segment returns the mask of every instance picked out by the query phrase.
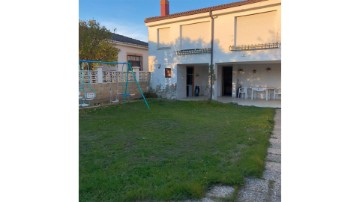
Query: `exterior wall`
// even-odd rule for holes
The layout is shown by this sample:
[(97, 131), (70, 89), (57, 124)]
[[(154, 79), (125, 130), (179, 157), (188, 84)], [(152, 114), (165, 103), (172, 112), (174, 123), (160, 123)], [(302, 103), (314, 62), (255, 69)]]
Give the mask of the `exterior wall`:
[[(244, 87), (256, 87), (254, 86), (268, 87), (281, 88), (281, 65), (279, 64), (272, 64), (268, 65), (262, 64), (255, 64), (257, 65), (251, 64), (247, 64), (249, 65), (237, 65), (234, 69), (234, 78), (236, 83), (236, 87), (239, 87), (240, 85)], [(257, 70), (254, 74), (253, 70)], [(265, 69), (270, 68), (270, 71)], [(239, 71), (239, 69), (241, 69), (244, 71)]]
[(195, 66), (194, 71), (194, 86), (198, 86), (200, 87), (200, 91), (199, 96), (204, 96), (208, 95), (208, 91), (207, 93), (208, 87), (208, 66)]
[[(199, 32), (207, 32), (211, 35), (211, 23), (205, 23), (212, 21), (207, 12), (193, 15), (161, 20), (147, 23), (149, 35), (149, 70), (152, 74), (150, 86), (154, 91), (163, 93), (167, 89), (171, 89), (176, 92), (171, 94), (171, 96), (164, 96), (173, 99), (182, 97), (183, 93), (177, 91), (184, 91), (183, 87), (178, 85), (183, 78), (184, 70), (179, 68), (178, 64), (184, 65), (188, 64), (193, 66), (206, 64), (209, 65), (210, 61), (210, 53), (203, 54), (183, 55), (180, 56), (176, 55), (176, 51), (197, 47), (200, 48), (210, 47), (206, 36), (204, 40), (196, 38)], [(276, 21), (274, 23), (276, 39), (280, 40), (281, 24), (280, 26), (281, 10), (281, 0), (270, 0), (216, 11), (213, 12), (214, 20), (214, 58), (216, 80), (214, 86), (214, 98), (221, 95), (221, 71), (216, 64), (225, 63), (236, 63), (266, 61), (281, 61), (281, 53), (280, 49), (272, 49), (249, 51), (231, 51), (229, 47), (242, 44), (236, 44), (236, 37), (241, 37), (236, 35), (236, 19), (240, 16), (247, 16), (256, 14), (276, 11), (275, 17)], [(170, 39), (166, 39), (170, 42), (170, 47), (164, 48), (158, 48), (158, 29), (170, 27)], [(198, 23), (202, 25), (198, 27), (193, 26), (194, 37), (182, 37), (182, 26), (192, 25)], [(164, 68), (172, 68), (172, 78), (165, 78), (164, 73)], [(261, 27), (252, 26), (255, 33), (257, 29), (261, 30)], [(265, 38), (268, 33), (263, 33)], [(206, 24), (208, 28), (202, 26)], [(190, 33), (186, 32), (187, 36)]]
[(177, 65), (177, 73), (176, 94), (176, 98), (179, 99), (186, 98), (186, 66), (190, 66), (194, 67), (194, 87), (199, 85), (200, 91), (199, 96), (207, 96), (208, 94), (207, 89), (208, 91), (208, 66), (206, 65), (187, 65), (179, 64), (181, 65)]
[(180, 65), (178, 65), (177, 68), (177, 86), (176, 93), (177, 91), (176, 97), (179, 98), (185, 98), (186, 96), (186, 66)]
[[(117, 42), (115, 46), (119, 49), (120, 49), (118, 56), (118, 61), (121, 62), (127, 62), (127, 55), (131, 55), (142, 56), (143, 60), (143, 71), (149, 71), (148, 68), (148, 55), (149, 57), (148, 49), (147, 49), (143, 47), (130, 46), (118, 43)], [(119, 67), (119, 71), (121, 71), (121, 67)]]

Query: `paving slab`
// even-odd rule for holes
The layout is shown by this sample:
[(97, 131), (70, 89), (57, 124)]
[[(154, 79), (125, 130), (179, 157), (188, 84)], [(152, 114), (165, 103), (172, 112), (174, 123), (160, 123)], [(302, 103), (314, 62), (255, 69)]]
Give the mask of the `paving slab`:
[(281, 155), (281, 149), (279, 148), (268, 148), (268, 153), (271, 154)]
[(281, 149), (281, 143), (270, 143), (270, 148), (279, 149)]
[(281, 155), (269, 153), (268, 154), (266, 158), (266, 161), (273, 162), (281, 163)]
[(272, 135), (271, 137), (272, 139), (276, 139), (281, 141), (281, 136), (279, 135)]
[(207, 198), (230, 198), (233, 194), (235, 190), (234, 187), (230, 186), (214, 186), (206, 195)]
[(265, 167), (266, 170), (270, 170), (278, 172), (281, 172), (281, 164), (276, 162), (266, 162)]
[(245, 189), (248, 190), (254, 191), (267, 193), (269, 188), (268, 181), (263, 179), (251, 178), (246, 178), (245, 181)]
[(269, 140), (270, 143), (277, 144), (281, 144), (281, 139), (277, 138), (273, 138), (272, 136)]
[(281, 197), (275, 196), (271, 196), (270, 198), (270, 202), (281, 202)]
[(279, 182), (281, 181), (281, 173), (276, 171), (270, 170), (265, 170), (263, 174), (263, 178), (267, 180), (271, 180)]
[(268, 197), (267, 193), (258, 192), (249, 190), (240, 190), (238, 195), (237, 197), (237, 201), (240, 202), (264, 202), (268, 201)]
[(281, 183), (276, 181), (274, 181), (272, 185), (273, 185), (271, 192), (271, 195), (278, 197), (281, 197)]
[(272, 132), (273, 135), (277, 135), (277, 136), (281, 135), (281, 129), (279, 128), (274, 128)]

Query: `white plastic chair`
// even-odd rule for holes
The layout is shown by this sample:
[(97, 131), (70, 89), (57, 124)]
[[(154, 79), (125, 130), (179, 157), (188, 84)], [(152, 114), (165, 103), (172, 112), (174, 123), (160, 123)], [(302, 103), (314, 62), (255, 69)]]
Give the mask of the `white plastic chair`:
[(238, 98), (239, 98), (243, 97), (240, 95), (244, 95), (244, 97), (242, 98), (246, 99), (247, 97), (247, 87), (241, 87), (243, 88), (239, 88), (238, 94)]
[(280, 89), (275, 89), (274, 91), (274, 95), (273, 96), (274, 100), (275, 100), (277, 96), (281, 96), (281, 89), (279, 88)]

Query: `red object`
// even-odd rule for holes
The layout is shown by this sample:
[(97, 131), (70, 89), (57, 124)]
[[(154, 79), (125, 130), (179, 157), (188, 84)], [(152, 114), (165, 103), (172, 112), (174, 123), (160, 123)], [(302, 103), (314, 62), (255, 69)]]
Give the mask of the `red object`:
[(169, 15), (169, 1), (167, 0), (162, 0), (160, 1), (161, 11), (161, 16), (165, 16)]

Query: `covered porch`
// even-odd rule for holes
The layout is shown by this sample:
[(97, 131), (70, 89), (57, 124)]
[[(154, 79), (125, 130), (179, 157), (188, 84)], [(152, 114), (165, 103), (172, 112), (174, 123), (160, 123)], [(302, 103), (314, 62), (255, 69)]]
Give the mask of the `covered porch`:
[(258, 61), (254, 62), (248, 62), (228, 63), (216, 64), (217, 81), (215, 85), (216, 93), (215, 99), (219, 101), (225, 101), (232, 100), (242, 105), (253, 106), (270, 106), (280, 107), (281, 95), (281, 61)]
[(207, 97), (209, 96), (209, 82), (208, 78), (209, 64), (177, 64), (177, 86), (176, 95), (177, 99), (193, 99)]

